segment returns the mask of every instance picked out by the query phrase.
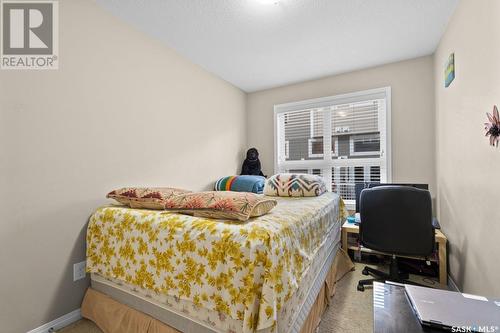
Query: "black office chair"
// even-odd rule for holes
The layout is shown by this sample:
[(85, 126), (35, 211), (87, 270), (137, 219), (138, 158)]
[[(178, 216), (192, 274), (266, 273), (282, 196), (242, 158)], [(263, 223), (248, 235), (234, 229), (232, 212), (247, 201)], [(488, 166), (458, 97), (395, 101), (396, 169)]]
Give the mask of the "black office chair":
[(406, 186), (383, 186), (362, 190), (360, 197), (360, 242), (364, 247), (392, 255), (389, 274), (366, 266), (362, 272), (365, 276), (371, 274), (377, 278), (358, 281), (357, 289), (363, 292), (366, 285), (372, 285), (374, 281), (382, 281), (389, 280), (394, 282), (416, 284), (407, 280), (409, 275), (399, 271), (396, 255), (403, 255), (427, 257), (433, 253), (435, 245), (431, 197), (429, 191)]

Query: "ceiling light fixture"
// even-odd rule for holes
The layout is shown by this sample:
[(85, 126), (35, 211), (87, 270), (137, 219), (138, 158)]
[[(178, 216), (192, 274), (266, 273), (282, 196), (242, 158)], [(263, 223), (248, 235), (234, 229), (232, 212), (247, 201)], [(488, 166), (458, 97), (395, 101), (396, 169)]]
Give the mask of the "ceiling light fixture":
[(255, 0), (261, 4), (266, 5), (276, 5), (281, 1), (279, 0)]

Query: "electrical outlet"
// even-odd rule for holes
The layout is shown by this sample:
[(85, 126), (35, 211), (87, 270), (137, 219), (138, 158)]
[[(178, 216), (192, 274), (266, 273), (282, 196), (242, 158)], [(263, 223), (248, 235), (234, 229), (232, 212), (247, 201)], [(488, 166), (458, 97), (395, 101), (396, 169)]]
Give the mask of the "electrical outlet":
[(73, 265), (73, 281), (76, 281), (85, 278), (86, 274), (85, 269), (86, 271), (86, 261), (82, 261)]

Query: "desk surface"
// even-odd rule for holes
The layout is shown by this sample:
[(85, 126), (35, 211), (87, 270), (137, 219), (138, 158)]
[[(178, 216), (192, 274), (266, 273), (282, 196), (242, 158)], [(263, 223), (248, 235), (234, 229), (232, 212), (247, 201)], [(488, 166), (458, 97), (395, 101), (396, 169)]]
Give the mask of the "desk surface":
[(374, 328), (374, 333), (402, 333), (400, 332), (411, 333), (430, 332), (443, 333), (442, 330), (422, 326), (413, 312), (405, 294), (404, 287), (384, 283), (374, 282), (373, 291)]
[[(342, 226), (343, 229), (350, 233), (359, 233), (359, 224), (356, 224), (350, 223), (346, 221)], [(440, 229), (435, 229), (435, 238), (437, 242), (446, 242), (447, 238), (446, 237), (441, 231)]]

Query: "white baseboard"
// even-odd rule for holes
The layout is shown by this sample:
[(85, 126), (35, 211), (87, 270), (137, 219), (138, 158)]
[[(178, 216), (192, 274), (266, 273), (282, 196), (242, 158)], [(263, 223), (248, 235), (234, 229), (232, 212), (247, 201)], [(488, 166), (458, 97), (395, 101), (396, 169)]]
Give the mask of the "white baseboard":
[(453, 291), (460, 292), (460, 291), (454, 280), (452, 279), (450, 275), (448, 275), (448, 284), (449, 288)]
[(45, 333), (54, 332), (54, 330), (58, 330), (66, 326), (70, 325), (70, 324), (79, 320), (82, 318), (80, 309), (77, 309), (52, 321), (32, 330), (26, 333)]

